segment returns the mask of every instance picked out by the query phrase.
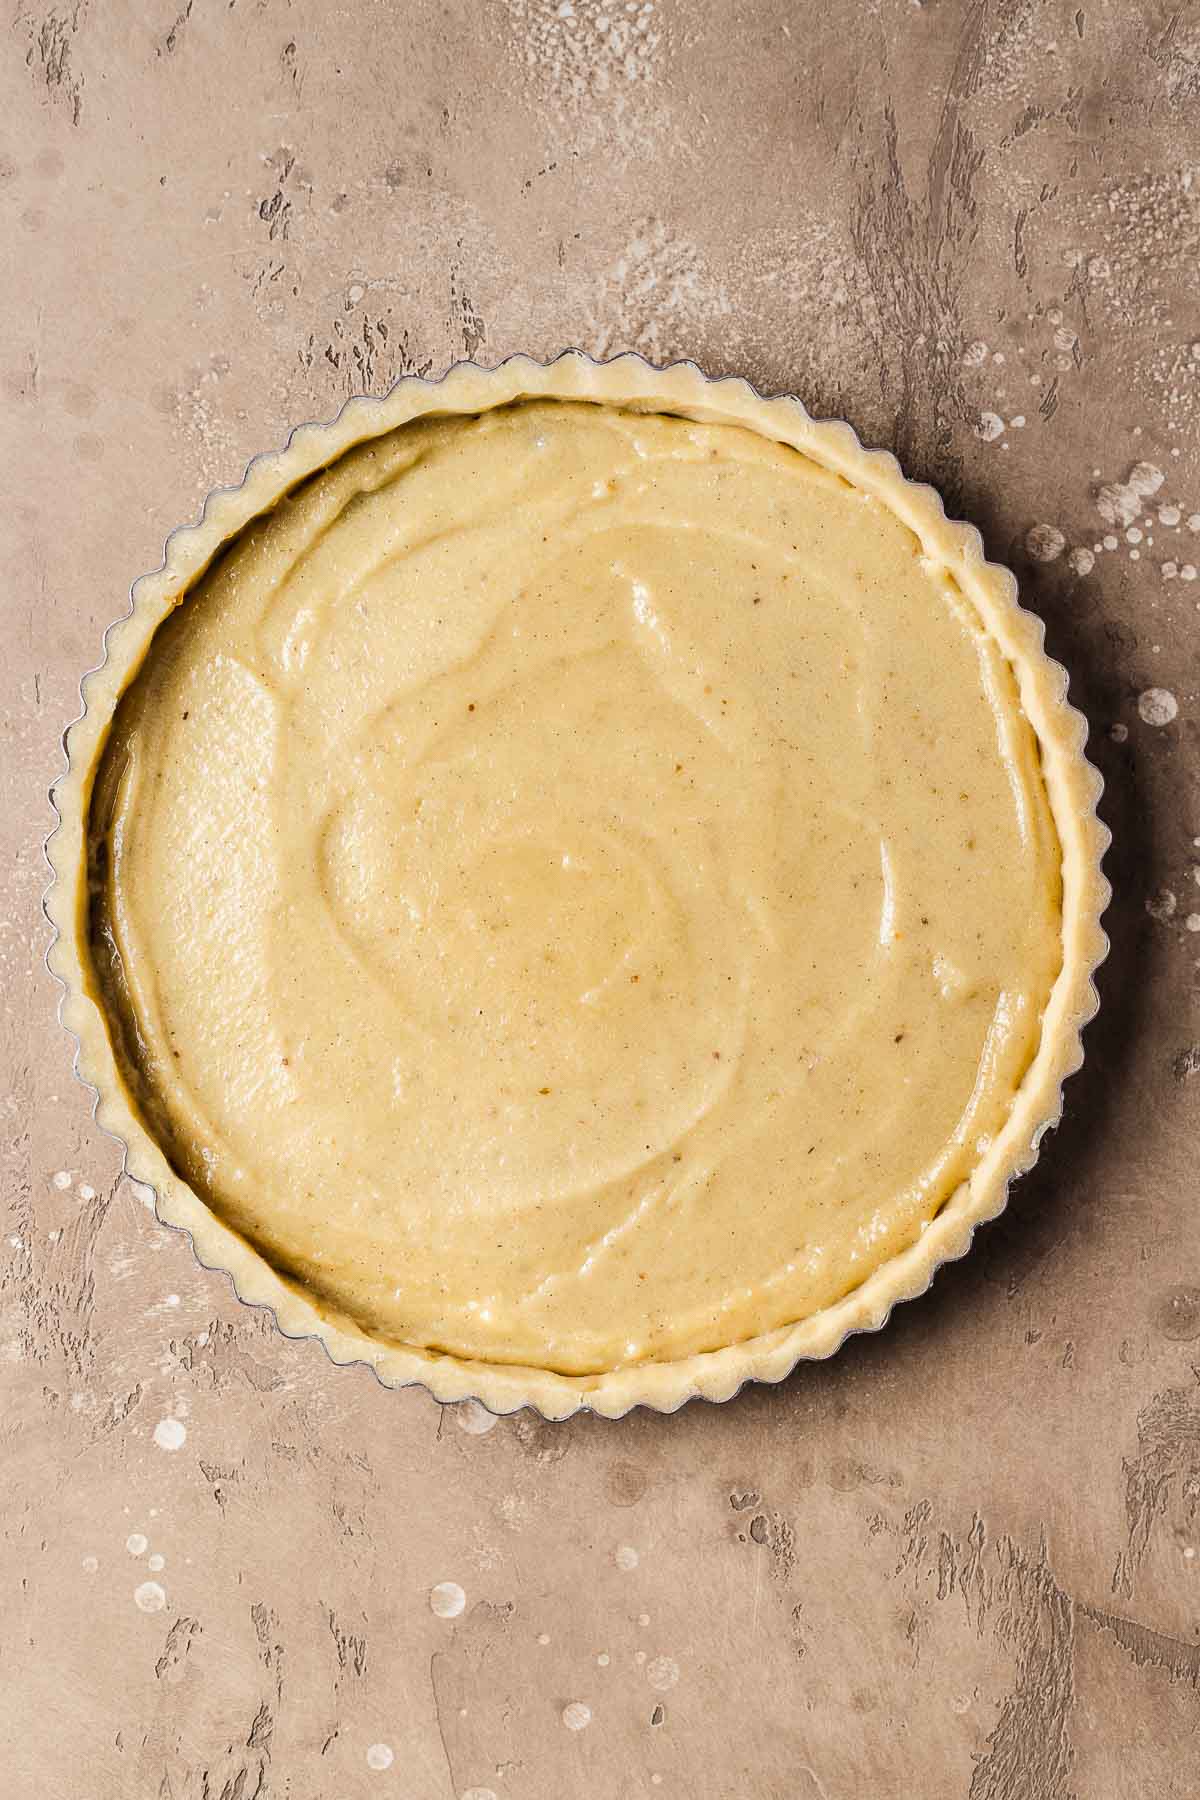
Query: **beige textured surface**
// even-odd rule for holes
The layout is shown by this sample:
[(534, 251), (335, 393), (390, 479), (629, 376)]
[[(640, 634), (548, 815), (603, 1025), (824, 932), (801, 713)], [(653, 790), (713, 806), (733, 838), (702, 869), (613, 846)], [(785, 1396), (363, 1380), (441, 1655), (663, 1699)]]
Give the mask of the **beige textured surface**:
[[(1199, 1095), (1200, 422), (1200, 169), (1192, 179), (1200, 63), (1197, 9), (1157, 4), (646, 5), (639, 13), (520, 0), (478, 8), (213, 4), (105, 8), (10, 8), (5, 47), (3, 416), (10, 497), (4, 510), (3, 1127), (0, 1790), (49, 1796), (309, 1797), (822, 1800), (916, 1792), (930, 1800), (1056, 1800), (1194, 1794), (1200, 1757), (1200, 1244), (1194, 1211)], [(734, 369), (846, 417), (943, 489), (1017, 568), (1092, 719), (1116, 842), (1103, 1008), (1061, 1132), (973, 1255), (888, 1327), (784, 1385), (670, 1417), (495, 1424), (341, 1371), (240, 1308), (116, 1178), (117, 1152), (93, 1132), (40, 966), (43, 800), (80, 671), (166, 530), (292, 422), (401, 372), (575, 340)]]

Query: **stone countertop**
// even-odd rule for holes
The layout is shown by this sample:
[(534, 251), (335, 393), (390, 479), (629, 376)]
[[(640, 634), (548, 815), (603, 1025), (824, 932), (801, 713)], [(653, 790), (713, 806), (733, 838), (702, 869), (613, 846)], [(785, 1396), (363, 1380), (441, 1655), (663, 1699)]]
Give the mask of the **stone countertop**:
[[(651, 1800), (1097, 1800), (1194, 1796), (1200, 1783), (1200, 1021), (1195, 1010), (1200, 939), (1200, 10), (1177, 0), (828, 0), (518, 0), (294, 5), (288, 0), (151, 0), (142, 5), (9, 4), (0, 169), (4, 214), (4, 623), (0, 909), (3, 1235), (0, 1239), (0, 1791), (50, 1800)], [(743, 373), (893, 448), (1012, 563), (1089, 718), (1115, 840), (1103, 1004), (1061, 1128), (1000, 1222), (881, 1334), (725, 1406), (554, 1426), (386, 1391), (240, 1306), (118, 1178), (118, 1151), (93, 1128), (42, 964), (45, 804), (82, 671), (167, 531), (292, 425), (407, 373), (575, 344)]]

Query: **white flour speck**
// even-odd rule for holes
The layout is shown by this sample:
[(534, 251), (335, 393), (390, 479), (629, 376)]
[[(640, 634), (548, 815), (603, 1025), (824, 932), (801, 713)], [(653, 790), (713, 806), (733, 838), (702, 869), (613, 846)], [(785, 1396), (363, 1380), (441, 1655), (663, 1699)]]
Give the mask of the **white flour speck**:
[(497, 1416), (475, 1399), (467, 1399), (458, 1404), (455, 1409), (458, 1428), (468, 1435), (483, 1435), (491, 1431), (498, 1422)]
[(1145, 460), (1135, 464), (1128, 477), (1128, 485), (1141, 497), (1153, 496), (1163, 485), (1165, 477), (1161, 469)]
[(651, 1621), (648, 1613), (644, 1612), (638, 1615), (637, 1623), (642, 1627), (648, 1627)]
[(619, 1545), (612, 1556), (617, 1569), (627, 1572), (631, 1571), (639, 1565), (639, 1552), (631, 1545)]
[(125, 1546), (128, 1553), (133, 1556), (141, 1556), (148, 1549), (148, 1539), (143, 1533), (132, 1533), (127, 1537)]
[(375, 1771), (384, 1771), (391, 1767), (394, 1760), (394, 1753), (391, 1747), (385, 1743), (379, 1742), (369, 1746), (366, 1752), (366, 1760), (368, 1767)]
[(976, 435), (985, 442), (993, 442), (1003, 434), (1004, 428), (1004, 423), (1001, 417), (992, 411), (982, 411), (975, 429)]
[(187, 1437), (187, 1427), (177, 1418), (169, 1416), (159, 1421), (153, 1433), (155, 1444), (164, 1451), (176, 1451), (181, 1448)]
[(1140, 528), (1135, 526), (1129, 528), (1125, 534), (1126, 541), (1130, 544), (1137, 544), (1141, 542), (1143, 538), (1143, 533)]
[(1157, 727), (1165, 726), (1175, 719), (1178, 713), (1178, 703), (1173, 693), (1163, 688), (1149, 688), (1140, 694), (1137, 701), (1139, 715), (1146, 724)]
[(499, 1800), (494, 1790), (488, 1788), (474, 1787), (463, 1792), (460, 1800)]
[(1175, 913), (1177, 906), (1176, 896), (1170, 889), (1162, 888), (1145, 900), (1145, 910), (1153, 918), (1161, 922), (1169, 920)]
[(1172, 580), (1178, 575), (1178, 564), (1173, 560), (1167, 560), (1161, 566), (1161, 574), (1164, 580)]
[(88, 1183), (81, 1183), (78, 1188), (77, 1192), (80, 1199), (85, 1202), (89, 1202), (97, 1197), (95, 1188)]
[(653, 360), (663, 360), (680, 334), (693, 336), (712, 327), (713, 320), (731, 315), (734, 304), (717, 274), (711, 269), (699, 245), (689, 237), (678, 234), (660, 219), (645, 216), (637, 221), (622, 251), (594, 283), (592, 303), (584, 314), (591, 347), (602, 357), (620, 349), (635, 349)]
[(436, 1585), (430, 1590), (429, 1601), (430, 1609), (438, 1618), (449, 1619), (457, 1617), (463, 1612), (466, 1602), (465, 1592), (459, 1584), (447, 1581)]
[(1179, 575), (1181, 580), (1189, 582), (1194, 581), (1197, 577), (1197, 571), (1195, 565), (1189, 563), (1185, 563), (1180, 566)]
[(1171, 504), (1163, 504), (1158, 509), (1158, 519), (1161, 524), (1168, 527), (1176, 527), (1181, 521), (1181, 510), (1178, 506)]
[(1045, 523), (1035, 525), (1028, 531), (1025, 541), (1027, 551), (1034, 560), (1041, 562), (1050, 562), (1056, 560), (1062, 553), (1065, 548), (1066, 542), (1064, 535), (1057, 527)]
[(85, 1555), (82, 1559), (81, 1565), (85, 1573), (93, 1574), (97, 1572), (99, 1565), (97, 1557), (93, 1555)]
[(597, 1657), (597, 1663), (599, 1667), (609, 1667), (611, 1659), (608, 1653), (600, 1653)]
[(1068, 554), (1068, 564), (1074, 574), (1084, 576), (1090, 573), (1094, 567), (1095, 559), (1094, 552), (1083, 546), (1074, 549)]
[(563, 121), (604, 121), (610, 146), (628, 153), (653, 140), (653, 87), (658, 78), (663, 45), (654, 0), (633, 0), (607, 8), (601, 0), (505, 0), (510, 19), (509, 50), (523, 76), (536, 93), (543, 109), (550, 108)]
[(53, 1175), (53, 1184), (59, 1191), (64, 1191), (71, 1187), (72, 1180), (72, 1176), (70, 1172), (65, 1170), (60, 1170)]
[(162, 1571), (165, 1566), (165, 1557), (160, 1553), (154, 1553), (147, 1558), (147, 1568), (153, 1573), (158, 1573)]
[(1194, 912), (1187, 915), (1184, 921), (1185, 927), (1188, 931), (1193, 933), (1200, 932), (1200, 912)]
[(1130, 525), (1138, 512), (1140, 496), (1129, 483), (1110, 483), (1102, 486), (1096, 495), (1096, 507), (1102, 518), (1111, 526), (1124, 528)]
[(539, 1646), (544, 1647), (549, 1645), (551, 1641), (550, 1635), (544, 1632), (538, 1635), (537, 1642)]
[(134, 1591), (134, 1601), (139, 1609), (147, 1613), (155, 1613), (165, 1609), (167, 1597), (163, 1588), (157, 1581), (146, 1581)]
[(666, 1692), (675, 1686), (680, 1677), (679, 1664), (673, 1659), (666, 1656), (660, 1656), (651, 1661), (646, 1670), (646, 1677), (651, 1687), (660, 1692)]
[(566, 1728), (572, 1731), (578, 1731), (583, 1729), (591, 1723), (592, 1715), (590, 1707), (583, 1702), (575, 1701), (567, 1705), (562, 1711), (562, 1721)]
[(988, 354), (988, 345), (981, 340), (977, 340), (966, 346), (962, 356), (963, 365), (969, 367), (977, 367), (983, 364)]

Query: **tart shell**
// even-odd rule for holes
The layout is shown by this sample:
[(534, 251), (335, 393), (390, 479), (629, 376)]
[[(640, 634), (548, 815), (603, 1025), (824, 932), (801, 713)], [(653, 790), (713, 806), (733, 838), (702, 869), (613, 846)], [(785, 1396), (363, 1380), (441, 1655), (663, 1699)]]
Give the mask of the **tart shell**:
[[(965, 1255), (977, 1225), (1003, 1211), (1011, 1181), (1034, 1164), (1042, 1135), (1062, 1116), (1062, 1083), (1083, 1064), (1081, 1031), (1099, 1008), (1093, 976), (1109, 947), (1100, 922), (1111, 892), (1100, 865), (1111, 836), (1096, 814), (1103, 783), (1084, 753), (1087, 722), (1068, 702), (1066, 670), (1045, 654), (1043, 622), (1021, 607), (1013, 574), (986, 560), (976, 528), (947, 518), (937, 492), (907, 480), (890, 453), (866, 450), (845, 423), (814, 420), (794, 397), (765, 397), (740, 378), (711, 379), (688, 361), (661, 368), (629, 354), (602, 363), (570, 350), (546, 365), (518, 355), (491, 369), (461, 362), (439, 380), (403, 378), (383, 398), (352, 398), (331, 423), (301, 425), (282, 450), (254, 459), (240, 485), (211, 493), (198, 522), (170, 534), (161, 568), (133, 584), (130, 611), (106, 631), (103, 661), (81, 681), (82, 713), (63, 736), (67, 765), (50, 792), (58, 820), (45, 849), (54, 876), (43, 905), (55, 934), (46, 961), (62, 986), (59, 1019), (77, 1041), (76, 1073), (94, 1092), (96, 1122), (123, 1145), (125, 1173), (151, 1191), (159, 1220), (188, 1234), (201, 1264), (227, 1272), (244, 1304), (269, 1308), (286, 1336), (319, 1339), (335, 1364), (366, 1362), (386, 1386), (422, 1385), (442, 1403), (474, 1398), (498, 1414), (529, 1406), (551, 1420), (587, 1410), (615, 1419), (639, 1405), (670, 1413), (693, 1397), (727, 1401), (748, 1381), (779, 1382), (802, 1361), (829, 1357), (850, 1333), (880, 1329), (896, 1303), (923, 1294), (940, 1265)], [(1063, 961), (1044, 1014), (1040, 1046), (1016, 1093), (1009, 1118), (973, 1171), (915, 1242), (837, 1302), (791, 1325), (703, 1354), (573, 1377), (539, 1368), (474, 1361), (375, 1339), (276, 1271), (252, 1245), (219, 1220), (173, 1169), (139, 1116), (121, 1076), (86, 953), (87, 826), (93, 779), (118, 700), (140, 666), (155, 631), (227, 541), (301, 481), (355, 445), (427, 414), (469, 414), (532, 397), (588, 401), (747, 427), (794, 448), (886, 503), (971, 600), (1015, 672), (1023, 710), (1038, 736), (1047, 793), (1062, 851)]]

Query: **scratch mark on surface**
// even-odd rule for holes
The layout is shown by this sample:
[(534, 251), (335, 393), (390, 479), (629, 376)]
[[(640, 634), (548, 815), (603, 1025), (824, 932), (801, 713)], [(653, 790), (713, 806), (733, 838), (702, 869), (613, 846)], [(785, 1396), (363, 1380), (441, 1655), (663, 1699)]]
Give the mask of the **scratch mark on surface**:
[(1074, 1697), (1074, 1607), (1068, 1595), (1056, 1584), (1048, 1564), (1044, 1540), (1036, 1563), (1030, 1559), (1008, 1538), (997, 1547), (1001, 1562), (994, 1599), (999, 1604), (991, 1623), (999, 1641), (1014, 1650), (1017, 1662), (1016, 1681), (987, 1740), (987, 1749), (973, 1771), (968, 1800), (1010, 1800), (1019, 1794), (1037, 1795), (1039, 1800), (1073, 1800), (1068, 1778), (1073, 1756), (1067, 1720)]
[(754, 1543), (769, 1550), (771, 1554), (771, 1573), (776, 1580), (786, 1583), (793, 1572), (796, 1560), (794, 1530), (789, 1521), (778, 1512), (768, 1515), (760, 1513), (750, 1521), (749, 1536)]
[[(95, 1297), (94, 1261), (97, 1242), (113, 1199), (113, 1188), (82, 1202), (56, 1244), (34, 1256), (31, 1239), (32, 1195), (28, 1179), (20, 1181), (12, 1209), (24, 1247), (20, 1256), (0, 1267), (0, 1294), (11, 1293), (19, 1318), (23, 1354), (44, 1367), (59, 1360), (71, 1377), (81, 1380), (94, 1369), (93, 1316)], [(114, 1400), (114, 1411), (100, 1424), (102, 1434), (122, 1423), (141, 1393), (140, 1386), (128, 1405)]]
[(326, 1607), (328, 1626), (334, 1641), (339, 1671), (334, 1683), (340, 1686), (342, 1676), (350, 1672), (356, 1677), (363, 1677), (367, 1666), (367, 1646), (365, 1634), (359, 1635), (343, 1629), (333, 1609)]
[(459, 271), (451, 271), (451, 308), (452, 322), (460, 335), (465, 356), (472, 359), (480, 347), (486, 340), (486, 329), (483, 319), (462, 282)]
[(69, 108), (72, 126), (78, 126), (81, 116), (84, 84), (82, 76), (75, 73), (72, 66), (73, 42), (86, 9), (86, 0), (81, 0), (71, 10), (49, 11), (38, 25), (30, 24), (31, 44), (26, 56), (27, 67), (35, 65), (50, 98), (64, 103)]
[(1173, 1503), (1182, 1510), (1184, 1526), (1193, 1531), (1200, 1522), (1200, 1407), (1189, 1390), (1171, 1389), (1156, 1395), (1137, 1417), (1138, 1445), (1136, 1456), (1123, 1460), (1128, 1547), (1118, 1558), (1112, 1581), (1113, 1592), (1132, 1598), (1137, 1570), (1146, 1554), (1155, 1523), (1164, 1517)]
[(97, 1439), (107, 1435), (122, 1426), (141, 1403), (143, 1396), (143, 1387), (138, 1383), (134, 1388), (122, 1396), (114, 1397), (110, 1402), (108, 1410), (102, 1417), (95, 1434)]
[(436, 1667), (440, 1653), (436, 1652), (430, 1657), (429, 1676), (434, 1705), (436, 1725), (452, 1791), (457, 1792), (454, 1774), (447, 1742), (441, 1704), (437, 1690)]
[(1077, 1610), (1080, 1614), (1111, 1634), (1138, 1666), (1152, 1666), (1166, 1671), (1172, 1680), (1189, 1682), (1193, 1687), (1200, 1687), (1200, 1644), (1190, 1644), (1171, 1635), (1158, 1632), (1136, 1621), (1086, 1605), (1080, 1605)]
[(179, 1617), (173, 1623), (167, 1635), (162, 1652), (155, 1663), (155, 1674), (158, 1679), (176, 1680), (180, 1678), (194, 1638), (202, 1630), (197, 1619), (189, 1617)]
[(1027, 208), (1021, 208), (1017, 214), (1014, 227), (1014, 264), (1017, 275), (1023, 280), (1028, 272), (1028, 261), (1024, 246), (1024, 230), (1029, 216)]
[(174, 53), (181, 33), (192, 13), (194, 0), (186, 0), (186, 4), (181, 12), (177, 16), (169, 31), (162, 47), (156, 50), (156, 55), (161, 57), (165, 53), (168, 57)]
[(932, 1507), (929, 1499), (922, 1499), (906, 1512), (902, 1527), (906, 1539), (905, 1546), (895, 1571), (897, 1575), (907, 1570), (919, 1572), (929, 1545), (929, 1538), (925, 1528), (929, 1523), (932, 1513)]
[(247, 1748), (262, 1750), (266, 1756), (270, 1755), (274, 1721), (272, 1711), (265, 1701), (260, 1704), (246, 1741)]

